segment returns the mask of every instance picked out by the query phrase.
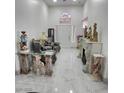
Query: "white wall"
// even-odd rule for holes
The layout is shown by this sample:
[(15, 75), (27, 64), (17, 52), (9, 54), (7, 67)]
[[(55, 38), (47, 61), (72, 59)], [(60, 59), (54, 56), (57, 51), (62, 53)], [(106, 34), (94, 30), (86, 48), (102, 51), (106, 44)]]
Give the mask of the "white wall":
[(94, 21), (95, 22), (98, 24), (97, 29), (97, 30), (100, 34), (99, 33), (99, 37), (100, 35), (99, 40), (103, 42), (103, 48), (102, 53), (104, 54), (105, 58), (105, 69), (103, 75), (105, 80), (106, 79), (108, 78), (108, 4), (107, 0), (87, 0), (83, 8), (83, 17), (89, 16), (88, 17), (88, 23), (89, 25), (93, 25)]
[(88, 0), (85, 0), (85, 3), (83, 7), (82, 8), (82, 12), (83, 10), (82, 15), (82, 19), (86, 18), (87, 16), (88, 18), (88, 6), (89, 8), (88, 4)]
[(32, 37), (36, 38), (39, 38), (41, 32), (43, 32), (47, 31), (47, 25), (48, 13), (48, 9), (47, 5), (42, 1), (44, 0), (15, 0), (15, 25), (16, 36), (19, 37), (20, 33), (20, 31), (24, 30), (28, 32), (27, 33), (29, 36), (29, 41)]
[(71, 21), (72, 25), (75, 25), (77, 29), (76, 31), (76, 35), (80, 34), (81, 32), (82, 34), (81, 30), (81, 26), (82, 12), (82, 7), (80, 6), (62, 6), (64, 7), (60, 6), (55, 6), (57, 7), (49, 7), (49, 14), (50, 14), (48, 18), (49, 18), (48, 25), (48, 27), (56, 27), (54, 26), (60, 24), (59, 21), (59, 19), (63, 11), (67, 11), (71, 14), (72, 18), (72, 23)]

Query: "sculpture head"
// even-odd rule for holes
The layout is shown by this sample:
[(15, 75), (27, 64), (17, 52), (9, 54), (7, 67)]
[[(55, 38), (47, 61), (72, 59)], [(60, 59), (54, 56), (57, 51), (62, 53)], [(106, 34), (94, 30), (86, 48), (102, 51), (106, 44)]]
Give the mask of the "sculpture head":
[(94, 23), (94, 29), (98, 28), (97, 27), (97, 23)]
[(21, 31), (22, 34), (26, 34), (26, 31)]
[(97, 26), (97, 23), (94, 23), (95, 26)]

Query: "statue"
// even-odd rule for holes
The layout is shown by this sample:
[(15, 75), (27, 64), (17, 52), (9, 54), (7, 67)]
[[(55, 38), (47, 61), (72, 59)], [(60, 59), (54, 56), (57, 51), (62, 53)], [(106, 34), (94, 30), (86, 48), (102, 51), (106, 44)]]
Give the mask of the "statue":
[(88, 37), (87, 36), (87, 26), (85, 26), (84, 33), (84, 38)]
[(46, 32), (42, 32), (41, 35), (40, 42), (42, 46), (45, 42), (45, 40), (46, 42), (48, 38), (47, 37), (45, 33)]
[(92, 29), (90, 25), (89, 30), (89, 32), (87, 34), (87, 39), (90, 39), (91, 41), (92, 37)]
[(27, 48), (27, 35), (25, 31), (21, 31), (21, 35), (20, 40), (21, 38), (21, 45), (20, 43), (21, 49), (22, 50), (26, 50)]
[(97, 23), (94, 23), (94, 24), (93, 28), (94, 26), (93, 34), (93, 40), (91, 41), (97, 42), (98, 40), (98, 32), (96, 31), (97, 27)]

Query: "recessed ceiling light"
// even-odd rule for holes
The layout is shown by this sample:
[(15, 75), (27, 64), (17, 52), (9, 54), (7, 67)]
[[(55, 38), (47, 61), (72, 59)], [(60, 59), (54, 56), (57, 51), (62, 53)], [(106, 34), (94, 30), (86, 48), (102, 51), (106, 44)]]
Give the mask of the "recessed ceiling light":
[(53, 0), (53, 2), (57, 2), (57, 0)]
[(75, 2), (78, 0), (73, 0)]
[(58, 90), (58, 88), (55, 88), (55, 92), (59, 91)]
[(70, 89), (70, 93), (73, 93), (72, 89), (71, 91)]

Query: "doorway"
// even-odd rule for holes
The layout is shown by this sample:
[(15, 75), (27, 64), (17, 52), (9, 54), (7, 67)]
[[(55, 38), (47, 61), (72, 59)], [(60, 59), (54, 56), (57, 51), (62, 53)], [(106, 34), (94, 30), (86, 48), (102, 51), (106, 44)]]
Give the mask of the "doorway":
[(56, 41), (59, 42), (60, 42), (61, 47), (66, 48), (68, 48), (73, 47), (74, 35), (74, 26), (72, 25), (56, 25), (56, 34), (55, 32), (56, 36)]

